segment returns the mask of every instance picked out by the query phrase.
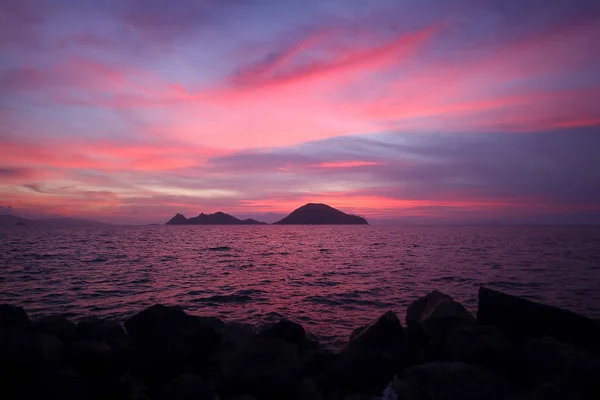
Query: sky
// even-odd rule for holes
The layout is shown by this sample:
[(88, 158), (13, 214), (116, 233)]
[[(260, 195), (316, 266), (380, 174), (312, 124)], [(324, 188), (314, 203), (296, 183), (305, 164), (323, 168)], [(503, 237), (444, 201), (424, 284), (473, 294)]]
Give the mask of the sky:
[(189, 216), (221, 210), (240, 217), (281, 216), (308, 202), (322, 202), (377, 223), (414, 222), (418, 223), (491, 222), (528, 223), (600, 223), (600, 2), (583, 0), (305, 0), (301, 1), (269, 0), (1, 0), (0, 13), (0, 212), (29, 216), (72, 216), (126, 224), (165, 222), (177, 212)]

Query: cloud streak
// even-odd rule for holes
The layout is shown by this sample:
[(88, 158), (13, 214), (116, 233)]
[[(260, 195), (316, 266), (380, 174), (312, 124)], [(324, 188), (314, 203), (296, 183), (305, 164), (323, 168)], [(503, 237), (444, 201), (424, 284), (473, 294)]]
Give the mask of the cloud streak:
[(230, 211), (239, 213), (286, 212), (306, 201), (323, 201), (372, 218), (393, 219), (413, 214), (423, 218), (523, 220), (527, 215), (577, 215), (592, 218), (599, 200), (596, 148), (600, 147), (600, 54), (600, 7), (593, 1), (520, 2), (518, 6), (492, 1), (386, 2), (292, 2), (185, 1), (175, 8), (166, 1), (53, 2), (29, 0), (10, 3), (0, 11), (0, 47), (5, 55), (0, 68), (0, 190), (2, 202), (30, 212), (96, 217), (108, 221), (155, 222), (175, 212)]

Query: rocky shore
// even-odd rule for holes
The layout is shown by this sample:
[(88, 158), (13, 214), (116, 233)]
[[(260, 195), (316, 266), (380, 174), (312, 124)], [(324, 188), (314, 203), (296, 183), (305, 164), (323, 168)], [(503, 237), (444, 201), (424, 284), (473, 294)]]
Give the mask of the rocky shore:
[(216, 318), (191, 316), (179, 308), (156, 305), (142, 311), (122, 323), (89, 317), (76, 324), (60, 316), (50, 316), (31, 321), (23, 308), (0, 304), (0, 399), (107, 399), (140, 400), (146, 399), (243, 400), (341, 400), (528, 399), (600, 399), (600, 327), (598, 322), (561, 309), (540, 304), (480, 287), (477, 315), (473, 317), (460, 303), (435, 290), (408, 307), (404, 325), (391, 310), (371, 323), (354, 331), (343, 349), (337, 352), (326, 350), (299, 324), (286, 320), (257, 329), (250, 325), (222, 321)]

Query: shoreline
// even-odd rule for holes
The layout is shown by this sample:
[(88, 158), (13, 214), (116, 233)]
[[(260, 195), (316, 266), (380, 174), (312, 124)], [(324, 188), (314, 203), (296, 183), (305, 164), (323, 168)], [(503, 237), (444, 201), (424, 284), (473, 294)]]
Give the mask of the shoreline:
[(435, 290), (414, 302), (406, 309), (406, 320), (401, 322), (395, 313), (388, 311), (366, 326), (356, 328), (344, 346), (336, 352), (325, 348), (300, 324), (284, 319), (260, 328), (249, 324), (222, 321), (218, 318), (193, 316), (176, 307), (153, 305), (123, 321), (104, 320), (92, 316), (82, 319), (76, 324), (61, 316), (49, 316), (31, 320), (23, 308), (0, 304), (0, 371), (8, 383), (0, 390), (3, 399), (32, 398), (99, 399), (109, 398), (138, 400), (163, 399), (257, 400), (268, 399), (364, 400), (373, 399), (544, 399), (561, 392), (567, 398), (597, 398), (600, 391), (600, 340), (600, 322), (574, 313), (482, 287), (479, 291), (476, 317), (450, 297)]

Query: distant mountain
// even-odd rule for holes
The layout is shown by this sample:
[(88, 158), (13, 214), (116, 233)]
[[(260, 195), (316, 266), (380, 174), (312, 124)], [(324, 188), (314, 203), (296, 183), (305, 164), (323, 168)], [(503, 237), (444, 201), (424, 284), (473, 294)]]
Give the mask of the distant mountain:
[(11, 227), (20, 225), (24, 225), (28, 222), (26, 219), (12, 215), (0, 215), (0, 227)]
[(324, 225), (329, 224), (333, 225), (342, 224), (368, 224), (367, 220), (358, 216), (348, 214), (324, 204), (309, 203), (295, 210), (287, 216), (274, 224), (287, 225), (299, 224), (320, 225)]
[(264, 222), (260, 222), (253, 219), (249, 219), (241, 220), (228, 214), (221, 212), (217, 212), (213, 214), (208, 214), (200, 213), (197, 217), (187, 218), (181, 214), (177, 214), (166, 223), (166, 225), (256, 225), (265, 224)]
[(73, 227), (96, 226), (106, 225), (97, 221), (87, 220), (65, 217), (34, 219), (27, 219), (12, 215), (0, 215), (0, 226), (5, 227), (20, 226), (39, 227), (48, 228)]

